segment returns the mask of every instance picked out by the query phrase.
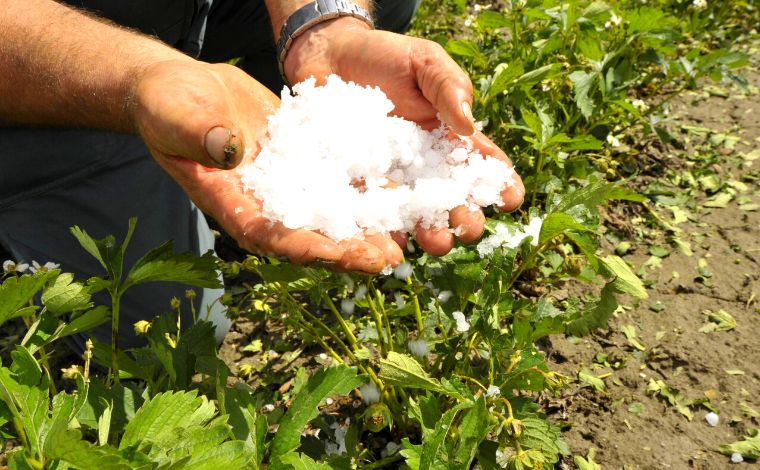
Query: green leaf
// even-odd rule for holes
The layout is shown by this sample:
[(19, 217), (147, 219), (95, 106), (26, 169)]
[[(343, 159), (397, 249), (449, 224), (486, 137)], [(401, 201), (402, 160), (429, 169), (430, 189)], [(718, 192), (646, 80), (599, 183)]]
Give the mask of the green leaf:
[(521, 76), (524, 71), (524, 69), (520, 62), (513, 62), (508, 64), (506, 63), (499, 64), (495, 69), (493, 77), (485, 99), (485, 101), (489, 101), (495, 97), (506, 91), (513, 86), (514, 80)]
[(156, 281), (166, 281), (179, 282), (195, 286), (209, 288), (217, 288), (222, 286), (216, 270), (216, 258), (211, 250), (201, 256), (188, 252), (175, 254), (173, 250), (173, 242), (169, 241), (152, 250), (137, 261), (130, 271), (122, 289), (141, 283)]
[(204, 396), (197, 397), (197, 391), (190, 391), (186, 392), (166, 392), (157, 394), (137, 411), (134, 417), (127, 425), (119, 447), (121, 450), (134, 445), (139, 445), (147, 441), (156, 445), (158, 449), (165, 447), (171, 447), (176, 441), (178, 430), (185, 429), (191, 426), (203, 425), (213, 418), (215, 411), (214, 405)]
[(61, 314), (83, 309), (92, 306), (90, 299), (90, 295), (86, 287), (80, 283), (73, 281), (74, 277), (72, 273), (63, 273), (56, 278), (54, 283), (43, 292), (41, 298), (42, 302), (49, 311), (55, 314)]
[(455, 455), (456, 466), (460, 468), (469, 468), (474, 458), (480, 444), (485, 438), (491, 430), (490, 418), (490, 414), (487, 409), (485, 397), (481, 395), (470, 410), (464, 416), (459, 426), (459, 441)]
[(465, 57), (469, 57), (480, 63), (486, 62), (484, 56), (476, 44), (467, 40), (451, 40), (446, 43), (445, 49), (451, 54)]
[(590, 448), (586, 458), (579, 456), (574, 456), (573, 458), (574, 462), (578, 468), (578, 470), (602, 470), (602, 466), (594, 461), (596, 454), (596, 448)]
[(45, 441), (44, 454), (49, 460), (62, 460), (78, 468), (101, 468), (111, 470), (129, 470), (133, 468), (126, 459), (119, 455), (117, 450), (108, 445), (96, 446), (82, 439), (82, 433), (78, 430), (67, 430), (67, 422), (61, 420), (54, 424)]
[(488, 10), (484, 10), (479, 13), (475, 22), (478, 28), (487, 31), (492, 32), (498, 29), (508, 27), (510, 26), (510, 21), (508, 17), (498, 12)]
[(590, 370), (584, 367), (578, 373), (578, 379), (582, 384), (590, 386), (594, 388), (598, 392), (606, 392), (606, 385), (603, 379), (594, 375)]
[(356, 369), (343, 366), (337, 366), (320, 370), (311, 377), (303, 388), (297, 395), (280, 423), (277, 433), (271, 445), (271, 458), (274, 459), (284, 455), (298, 447), (301, 433), (306, 424), (319, 414), (318, 405), (329, 396), (339, 394), (345, 394), (357, 387), (366, 380), (356, 374)]
[(561, 234), (569, 230), (573, 230), (581, 232), (589, 232), (591, 230), (585, 226), (576, 222), (573, 217), (568, 214), (557, 212), (548, 215), (544, 220), (542, 224), (539, 236), (539, 243), (544, 243)]
[(647, 299), (648, 295), (641, 280), (633, 273), (623, 259), (617, 256), (611, 255), (600, 259), (610, 276), (614, 278), (612, 282), (613, 287), (619, 292), (628, 294), (639, 299)]
[(55, 338), (57, 339), (74, 334), (90, 330), (97, 326), (106, 322), (110, 319), (110, 309), (104, 305), (99, 305), (93, 309), (83, 313), (75, 317), (68, 322), (64, 324), (60, 331), (56, 333)]
[(594, 72), (586, 72), (578, 70), (571, 73), (569, 77), (574, 87), (574, 91), (575, 101), (583, 116), (587, 119), (591, 117), (594, 107), (594, 103), (589, 94), (597, 79), (598, 74)]
[[(295, 470), (333, 470), (333, 467), (327, 464), (319, 463), (315, 461), (306, 454), (291, 452), (284, 455), (279, 458), (279, 463), (285, 465), (286, 465)], [(278, 468), (281, 468), (278, 464)]]
[(453, 422), (458, 412), (468, 405), (460, 404), (444, 413), (433, 432), (426, 436), (423, 440), (419, 466), (420, 469), (428, 469), (438, 467), (446, 463), (440, 458), (439, 453), (443, 448), (444, 441), (450, 430)]
[(39, 271), (31, 275), (24, 275), (20, 277), (11, 276), (4, 281), (0, 287), (0, 326), (6, 321), (18, 317), (32, 315), (35, 311), (37, 307), (28, 307), (29, 303), (44, 285), (52, 278), (57, 275), (59, 271), (55, 270), (50, 272), (45, 272)]
[(645, 197), (635, 192), (621, 186), (615, 183), (608, 183), (603, 180), (598, 180), (579, 189), (563, 197), (556, 206), (551, 208), (551, 212), (564, 212), (573, 207), (580, 205), (584, 206), (589, 209), (594, 209), (599, 205), (608, 200), (626, 200), (638, 202), (642, 202), (647, 201)]
[(527, 417), (520, 420), (524, 429), (519, 440), (524, 448), (540, 451), (543, 456), (545, 462), (552, 464), (558, 461), (560, 454), (564, 454), (568, 452), (567, 446), (561, 438), (561, 431), (559, 427), (553, 425), (547, 420), (536, 417)]
[(737, 323), (734, 317), (724, 310), (721, 309), (717, 311), (706, 310), (702, 313), (707, 317), (708, 322), (699, 329), (700, 332), (710, 333), (708, 332), (723, 331), (721, 332), (729, 331), (737, 327)]
[(123, 242), (121, 245), (117, 245), (114, 235), (109, 235), (99, 240), (94, 239), (85, 231), (77, 226), (71, 227), (71, 232), (79, 242), (83, 248), (100, 262), (112, 280), (117, 283), (120, 282), (123, 270), (123, 264), (124, 254), (134, 232), (138, 218), (133, 217), (129, 219), (129, 225), (127, 233)]
[(721, 445), (719, 449), (722, 454), (727, 455), (731, 455), (734, 453), (740, 453), (745, 459), (760, 459), (760, 430), (756, 429), (751, 429), (743, 440), (729, 444)]
[(394, 385), (406, 388), (419, 388), (434, 391), (442, 392), (443, 390), (439, 382), (430, 376), (412, 356), (391, 351), (388, 354), (387, 358), (380, 361), (380, 369), (379, 376), (382, 380), (390, 385)]

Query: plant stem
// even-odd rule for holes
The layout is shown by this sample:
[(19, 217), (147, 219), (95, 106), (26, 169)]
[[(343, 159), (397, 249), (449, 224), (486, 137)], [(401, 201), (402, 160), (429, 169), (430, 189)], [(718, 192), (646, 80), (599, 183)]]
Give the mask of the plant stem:
[(417, 324), (417, 328), (420, 335), (423, 333), (424, 326), (421, 309), (417, 293), (411, 288), (413, 284), (410, 276), (406, 281), (408, 286), (410, 287), (410, 292), (412, 296), (412, 300)]
[(324, 297), (328, 307), (336, 318), (342, 329), (346, 335), (349, 343), (352, 347), (356, 348), (358, 342), (355, 336), (351, 330), (349, 326), (341, 314), (336, 307), (329, 295), (325, 295)]
[[(374, 299), (370, 295), (368, 298), (368, 305), (377, 329), (381, 356), (385, 357), (387, 353), (385, 337), (383, 323), (382, 319), (375, 305)], [(391, 343), (391, 339), (390, 334), (387, 335), (388, 343)]]
[(402, 457), (401, 453), (397, 452), (396, 454), (386, 457), (366, 465), (360, 467), (361, 469), (365, 469), (370, 470), (368, 469), (382, 468), (388, 465), (401, 459)]
[(118, 346), (119, 312), (120, 300), (121, 294), (118, 292), (111, 292), (112, 300), (112, 317), (111, 340), (111, 371), (113, 383), (118, 385), (120, 382), (119, 376), (118, 353)]

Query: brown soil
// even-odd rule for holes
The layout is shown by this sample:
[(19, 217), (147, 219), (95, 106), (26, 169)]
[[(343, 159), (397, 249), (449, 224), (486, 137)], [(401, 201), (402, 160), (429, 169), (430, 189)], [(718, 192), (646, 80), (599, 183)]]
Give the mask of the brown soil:
[[(694, 255), (686, 256), (666, 241), (662, 227), (629, 224), (640, 239), (631, 241), (635, 251), (623, 257), (638, 270), (649, 258), (650, 243), (669, 248), (671, 252), (658, 268), (646, 268), (645, 280), (652, 283), (648, 300), (626, 307), (611, 320), (609, 329), (578, 340), (554, 337), (549, 350), (555, 369), (575, 379), (581, 366), (589, 368), (596, 375), (610, 374), (605, 380), (607, 391), (603, 393), (576, 383), (566, 389), (558, 400), (550, 400), (557, 408), (556, 417), (573, 424), (564, 435), (574, 454), (586, 455), (590, 448), (597, 448), (596, 462), (606, 469), (724, 469), (732, 465), (727, 457), (717, 452), (719, 445), (741, 440), (747, 430), (760, 427), (760, 421), (743, 413), (739, 406), (743, 402), (760, 411), (760, 344), (756, 335), (760, 330), (760, 311), (757, 298), (760, 293), (760, 211), (741, 210), (736, 198), (725, 207), (712, 209), (702, 206), (708, 195), (700, 193), (692, 207), (683, 206), (692, 214), (690, 221), (679, 224), (681, 240), (689, 241)], [(675, 135), (682, 124), (707, 128), (741, 138), (733, 150), (717, 146), (721, 164), (712, 166), (723, 180), (743, 180), (748, 188), (743, 194), (753, 203), (760, 203), (760, 184), (747, 175), (759, 176), (760, 160), (748, 161), (740, 156), (760, 148), (760, 102), (756, 88), (745, 97), (731, 86), (720, 85), (730, 96), (720, 98), (721, 91), (691, 93), (674, 100), (671, 115), (675, 120), (670, 129)], [(650, 380), (661, 380), (690, 399), (707, 399), (720, 412), (720, 424), (711, 428), (704, 418), (709, 409), (699, 405), (692, 406), (693, 420), (688, 419), (662, 397), (646, 392)], [(684, 171), (690, 168), (684, 157), (705, 139), (684, 133), (677, 135), (684, 148), (654, 149), (641, 157), (665, 164), (665, 170)], [(738, 322), (734, 330), (705, 333), (698, 330), (706, 323), (705, 310), (729, 312)], [(644, 350), (636, 349), (621, 331), (623, 325), (633, 325)], [(608, 364), (619, 363), (614, 368), (594, 365), (596, 353), (608, 353)], [(760, 74), (756, 68), (744, 72), (752, 86), (760, 88)], [(672, 220), (673, 213), (665, 206), (654, 209), (666, 221)], [(708, 273), (697, 271), (700, 258), (706, 260)], [(644, 176), (637, 183), (653, 180)]]

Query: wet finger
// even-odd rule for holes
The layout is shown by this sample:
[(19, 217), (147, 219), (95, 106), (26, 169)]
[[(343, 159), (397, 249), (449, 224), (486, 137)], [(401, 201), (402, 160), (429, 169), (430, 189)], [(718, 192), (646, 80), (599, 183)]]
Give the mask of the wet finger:
[(449, 221), (454, 233), (459, 240), (464, 243), (471, 243), (479, 239), (483, 233), (485, 221), (485, 216), (481, 210), (471, 210), (465, 206), (459, 206), (449, 211)]
[(415, 238), (424, 251), (434, 256), (442, 256), (449, 252), (454, 247), (454, 237), (447, 227), (439, 229), (433, 228), (424, 228), (418, 224), (415, 230)]

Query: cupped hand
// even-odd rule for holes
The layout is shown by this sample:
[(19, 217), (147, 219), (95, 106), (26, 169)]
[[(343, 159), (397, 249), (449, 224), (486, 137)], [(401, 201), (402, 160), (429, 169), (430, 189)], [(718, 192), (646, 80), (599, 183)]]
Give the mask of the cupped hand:
[(283, 257), (300, 264), (322, 261), (339, 270), (377, 273), (387, 265), (395, 266), (401, 261), (402, 253), (390, 237), (371, 235), (362, 240), (349, 240), (338, 243), (316, 232), (290, 229), (263, 216), (261, 202), (249, 193), (245, 192), (237, 172), (225, 170), (254, 158), (260, 151), (259, 143), (266, 133), (268, 116), (279, 108), (279, 99), (262, 85), (238, 68), (225, 64), (212, 65), (189, 60), (163, 62), (152, 65), (138, 78), (130, 107), (135, 126), (158, 164), (175, 179), (199, 208), (217, 220), (242, 248), (252, 252)]
[[(288, 52), (284, 66), (285, 74), (291, 82), (295, 83), (312, 76), (322, 81), (327, 75), (334, 74), (362, 85), (379, 86), (395, 104), (394, 114), (415, 122), (427, 130), (440, 126), (442, 120), (457, 134), (470, 136), (474, 146), (482, 155), (512, 163), (503, 151), (484, 135), (476, 130), (471, 110), (472, 98), (472, 85), (466, 74), (436, 42), (383, 31), (372, 30), (362, 21), (351, 18), (341, 18), (318, 25), (296, 39)], [(450, 224), (460, 241), (468, 243), (476, 241), (483, 234), (485, 218), (481, 210), (471, 211), (463, 206), (450, 211)], [(421, 247), (431, 255), (444, 255), (454, 246), (454, 236), (450, 229), (428, 229), (418, 225), (414, 235)], [(515, 174), (514, 184), (503, 191), (500, 209), (510, 211), (517, 209), (523, 201), (525, 190), (519, 175)]]

